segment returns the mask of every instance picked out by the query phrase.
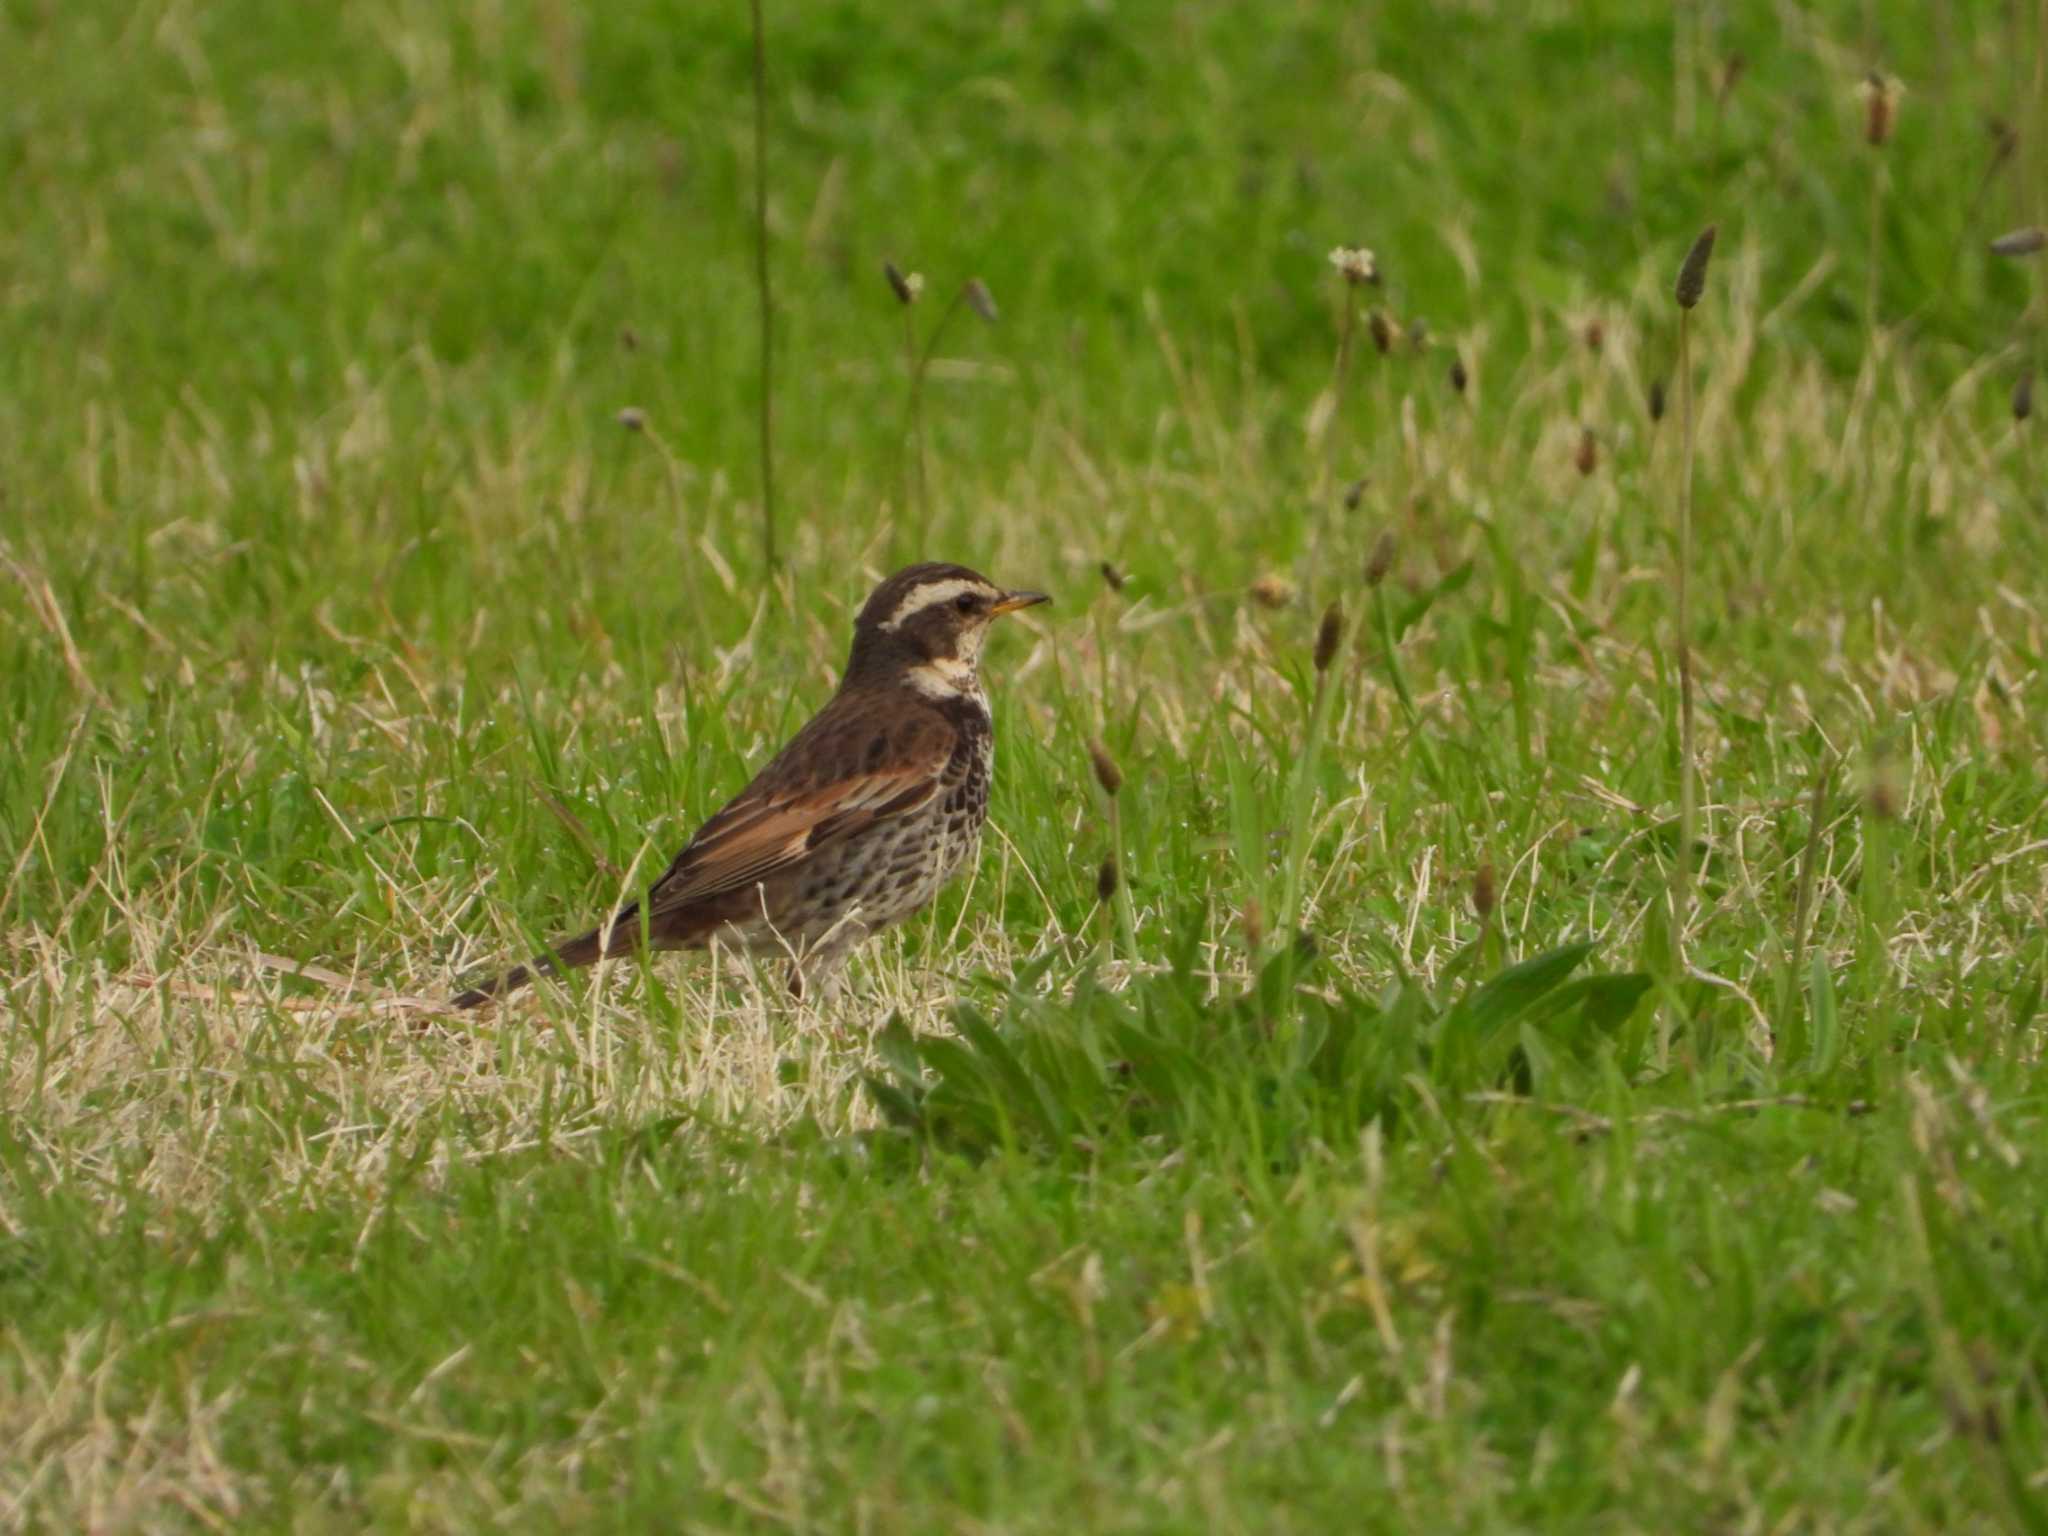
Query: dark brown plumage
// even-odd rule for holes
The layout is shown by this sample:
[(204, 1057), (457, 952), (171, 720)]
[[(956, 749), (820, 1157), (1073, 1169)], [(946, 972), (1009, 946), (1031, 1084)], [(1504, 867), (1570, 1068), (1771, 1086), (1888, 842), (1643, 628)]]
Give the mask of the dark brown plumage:
[(791, 954), (793, 992), (826, 978), (861, 941), (926, 906), (972, 855), (985, 817), (993, 759), (992, 723), (976, 669), (983, 641), (995, 617), (1048, 600), (1042, 593), (1003, 590), (964, 566), (922, 563), (899, 572), (877, 587), (856, 619), (851, 655), (838, 692), (740, 794), (705, 823), (641, 901), (622, 907), (603, 925), (453, 999), (457, 1008), (472, 1008), (545, 975), (615, 954), (705, 947), (714, 939), (744, 947), (779, 947)]

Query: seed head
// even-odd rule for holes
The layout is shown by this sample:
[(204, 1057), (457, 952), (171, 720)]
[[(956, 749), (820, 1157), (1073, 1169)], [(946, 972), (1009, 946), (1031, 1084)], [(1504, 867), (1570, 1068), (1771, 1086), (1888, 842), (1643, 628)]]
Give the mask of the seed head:
[(1112, 592), (1122, 592), (1126, 581), (1126, 576), (1115, 564), (1105, 559), (1099, 563), (1100, 573), (1105, 583)]
[(1330, 252), (1329, 261), (1343, 276), (1346, 282), (1354, 286), (1364, 284), (1378, 285), (1380, 278), (1374, 253), (1365, 247), (1337, 247)]
[(1383, 531), (1375, 543), (1370, 553), (1365, 570), (1365, 581), (1368, 589), (1377, 589), (1382, 583), (1393, 566), (1397, 545), (1391, 531)]
[(1665, 414), (1666, 406), (1666, 383), (1661, 377), (1652, 380), (1648, 388), (1648, 413), (1653, 424), (1660, 422)]
[(1449, 381), (1454, 391), (1461, 396), (1465, 394), (1469, 383), (1469, 376), (1462, 357), (1454, 354), (1449, 370)]
[(1745, 55), (1740, 50), (1730, 54), (1724, 61), (1716, 87), (1717, 105), (1724, 106), (1746, 71), (1748, 62)]
[(1696, 306), (1703, 294), (1707, 272), (1717, 234), (1717, 226), (1710, 224), (1697, 236), (1682, 263), (1675, 286), (1675, 296), (1680, 308), (1688, 310)]
[(2014, 386), (2011, 397), (2011, 409), (2015, 421), (2024, 422), (2031, 415), (2033, 384), (2033, 370), (2029, 368), (2022, 371)]
[(1892, 132), (1901, 88), (1896, 81), (1873, 69), (1858, 88), (1864, 107), (1864, 136), (1869, 146), (1881, 148), (1888, 142)]
[(2037, 226), (2031, 226), (2014, 230), (1995, 239), (1990, 244), (1991, 252), (2002, 257), (2017, 258), (2033, 255), (2048, 247), (2048, 232)]
[(1375, 309), (1370, 316), (1368, 322), (1369, 333), (1378, 352), (1383, 355), (1389, 353), (1393, 344), (1394, 334), (1392, 323), (1382, 310)]
[(1473, 880), (1472, 901), (1475, 912), (1483, 923), (1490, 918), (1497, 904), (1496, 871), (1491, 859), (1481, 863), (1475, 872)]
[(623, 326), (620, 331), (619, 339), (622, 349), (628, 352), (633, 352), (639, 350), (640, 340), (636, 331), (630, 326)]
[(1285, 578), (1276, 574), (1268, 574), (1255, 579), (1249, 590), (1253, 599), (1262, 606), (1272, 609), (1284, 607), (1292, 599), (1294, 592), (1293, 584)]
[(628, 406), (622, 409), (616, 415), (617, 424), (626, 431), (635, 433), (643, 431), (646, 425), (646, 417), (643, 409)]
[(1247, 949), (1254, 952), (1262, 949), (1264, 936), (1263, 913), (1257, 898), (1247, 896), (1241, 912), (1241, 921)]
[(913, 272), (907, 274), (892, 261), (885, 261), (883, 265), (884, 276), (891, 290), (903, 306), (915, 304), (921, 295), (924, 281), (921, 274)]
[(2019, 134), (2009, 121), (1996, 115), (1987, 117), (1986, 128), (1992, 139), (1992, 163), (1990, 169), (1994, 171), (2001, 167), (2017, 152), (2019, 145)]
[(1871, 777), (1866, 794), (1867, 811), (1872, 819), (1880, 821), (1895, 821), (1900, 813), (1900, 791), (1889, 764), (1880, 764)]
[(1360, 504), (1369, 483), (1369, 477), (1362, 476), (1350, 483), (1343, 494), (1343, 504), (1347, 510), (1356, 510)]
[(990, 291), (982, 280), (977, 277), (968, 280), (963, 289), (963, 294), (970, 308), (985, 322), (993, 325), (999, 318), (999, 311)]
[(1318, 674), (1326, 673), (1334, 660), (1341, 640), (1343, 625), (1341, 605), (1333, 600), (1325, 610), (1318, 629), (1314, 652), (1314, 667)]
[(1574, 465), (1582, 476), (1590, 476), (1597, 469), (1599, 459), (1597, 439), (1590, 426), (1583, 426), (1574, 458)]
[(1588, 351), (1597, 356), (1602, 352), (1604, 345), (1604, 326), (1601, 320), (1596, 317), (1589, 320), (1584, 327), (1583, 340)]
[(1097, 874), (1096, 888), (1099, 901), (1106, 905), (1114, 898), (1119, 885), (1119, 870), (1115, 855), (1111, 854), (1103, 859)]
[(1105, 744), (1097, 737), (1088, 742), (1088, 750), (1096, 780), (1107, 796), (1113, 799), (1119, 792), (1123, 782), (1123, 774)]

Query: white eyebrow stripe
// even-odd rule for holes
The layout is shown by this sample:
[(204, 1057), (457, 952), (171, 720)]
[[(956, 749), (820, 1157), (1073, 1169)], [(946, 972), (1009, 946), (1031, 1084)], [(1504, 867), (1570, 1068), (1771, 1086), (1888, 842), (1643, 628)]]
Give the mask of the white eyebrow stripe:
[(934, 605), (948, 603), (967, 593), (993, 593), (988, 583), (968, 578), (953, 578), (918, 586), (905, 596), (896, 609), (879, 627), (885, 631), (895, 631), (912, 615)]

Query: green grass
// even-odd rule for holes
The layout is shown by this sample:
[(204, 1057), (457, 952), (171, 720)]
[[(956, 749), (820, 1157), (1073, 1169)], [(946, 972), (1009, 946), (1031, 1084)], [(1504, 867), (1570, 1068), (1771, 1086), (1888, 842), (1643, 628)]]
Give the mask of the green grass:
[[(1442, 5), (768, 6), (782, 572), (759, 568), (747, 11), (672, 0), (312, 8), (0, 4), (0, 1042), (0, 1529), (2048, 1530), (2042, 1005), (2048, 973), (2048, 509), (2011, 386), (2038, 354), (2041, 271), (1984, 245), (2043, 214), (2034, 19), (1954, 5), (1675, 7), (1621, 4), (1468, 13)], [(1001, 747), (993, 826), (973, 878), (855, 963), (845, 997), (797, 1009), (730, 957), (616, 966), (482, 1018), (434, 1013), (456, 976), (588, 921), (670, 852), (829, 691), (868, 583), (913, 550), (1056, 593), (990, 652)], [(1722, 234), (1692, 335), (1699, 417), (1693, 606), (1703, 807), (1682, 968), (1667, 927), (1680, 780), (1670, 572), (1678, 486), (1671, 279), (1707, 221)], [(1003, 318), (949, 327), (925, 383), (931, 534), (904, 500), (905, 331), (882, 261), (925, 274), (927, 307), (982, 277)], [(1339, 410), (1326, 409), (1343, 303), (1329, 249), (1372, 246), (1400, 344), (1383, 357), (1360, 328)], [(1874, 61), (1906, 83), (1877, 230), (1855, 84)], [(1086, 744), (1099, 736), (1118, 762), (1123, 916), (1096, 910), (1111, 831)], [(1347, 620), (1320, 707), (1311, 646), (1328, 602)], [(1995, 169), (1988, 114), (2020, 127), (2020, 158)]]

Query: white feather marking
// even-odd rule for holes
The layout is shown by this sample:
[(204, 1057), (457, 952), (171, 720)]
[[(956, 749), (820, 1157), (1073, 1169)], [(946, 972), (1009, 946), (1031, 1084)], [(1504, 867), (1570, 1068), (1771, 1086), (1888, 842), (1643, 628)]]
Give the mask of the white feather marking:
[(966, 593), (980, 593), (992, 598), (998, 595), (995, 589), (985, 582), (968, 578), (953, 578), (927, 583), (913, 588), (902, 600), (895, 611), (879, 627), (885, 631), (894, 631), (915, 614), (935, 605), (948, 604)]
[(904, 675), (910, 686), (923, 695), (934, 699), (983, 698), (983, 692), (972, 660), (951, 657), (940, 657), (911, 666)]

